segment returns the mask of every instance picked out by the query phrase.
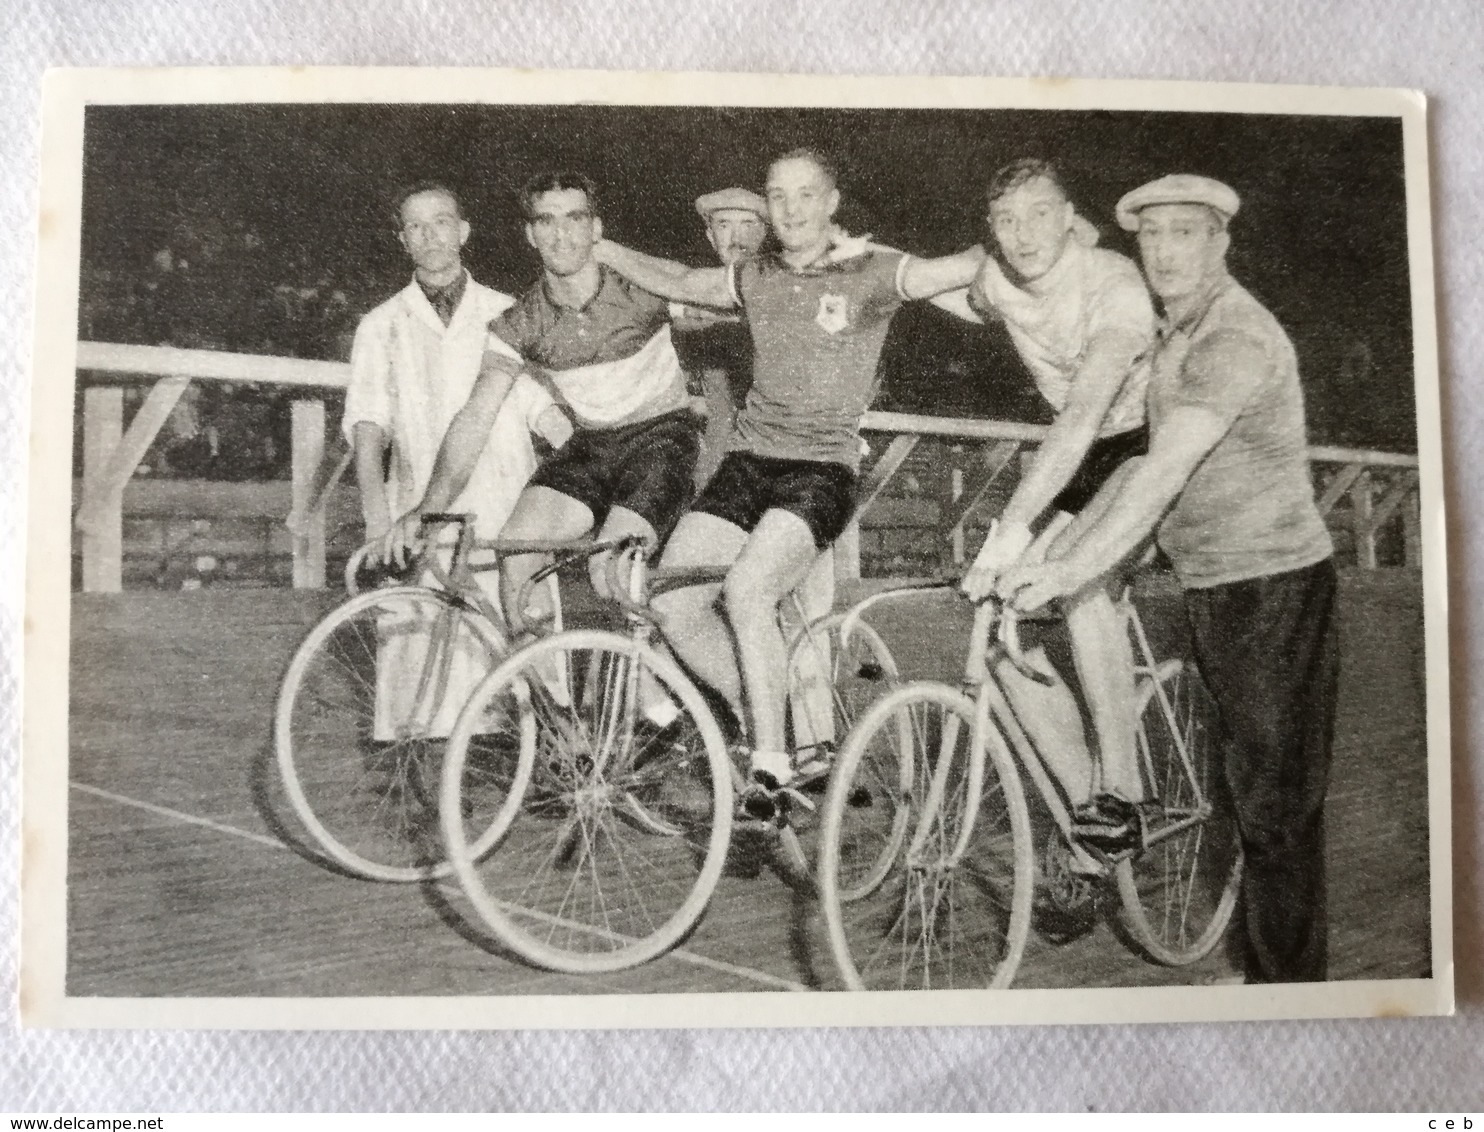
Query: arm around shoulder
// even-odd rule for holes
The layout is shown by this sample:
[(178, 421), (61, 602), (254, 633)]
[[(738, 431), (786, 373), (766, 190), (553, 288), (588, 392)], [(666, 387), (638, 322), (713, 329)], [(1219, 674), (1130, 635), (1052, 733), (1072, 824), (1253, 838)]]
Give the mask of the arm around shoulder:
[(967, 287), (973, 281), (985, 259), (987, 254), (979, 244), (952, 255), (934, 258), (908, 257), (901, 269), (900, 288), (903, 297), (910, 299), (929, 298), (942, 293)]
[(727, 310), (738, 305), (729, 281), (728, 269), (722, 268), (692, 268), (674, 261), (648, 255), (605, 239), (595, 246), (595, 257), (646, 290), (671, 301)]

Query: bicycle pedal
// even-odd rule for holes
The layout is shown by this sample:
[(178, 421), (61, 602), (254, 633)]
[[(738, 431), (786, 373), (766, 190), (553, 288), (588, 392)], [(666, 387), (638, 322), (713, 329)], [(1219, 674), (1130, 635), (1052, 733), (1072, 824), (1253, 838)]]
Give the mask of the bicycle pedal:
[(788, 807), (792, 803), (787, 788), (779, 786), (772, 775), (759, 776), (744, 789), (738, 803), (735, 818), (738, 824), (756, 828), (776, 830), (786, 824)]

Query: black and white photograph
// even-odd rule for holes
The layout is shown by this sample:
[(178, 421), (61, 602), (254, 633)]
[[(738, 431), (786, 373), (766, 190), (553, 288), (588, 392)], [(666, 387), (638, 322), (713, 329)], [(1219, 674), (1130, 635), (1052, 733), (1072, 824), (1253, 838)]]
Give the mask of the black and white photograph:
[(394, 1027), (849, 1025), (1269, 1018), (1451, 1013), (1447, 632), (1436, 335), (1424, 102), (1410, 91), (1140, 83), (509, 72), (54, 72), (45, 105), (27, 596), (22, 1018), (45, 1026)]

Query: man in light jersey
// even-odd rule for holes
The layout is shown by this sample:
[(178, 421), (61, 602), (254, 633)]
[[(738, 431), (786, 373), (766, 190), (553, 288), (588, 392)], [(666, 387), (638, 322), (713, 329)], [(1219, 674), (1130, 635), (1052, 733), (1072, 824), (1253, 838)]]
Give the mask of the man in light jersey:
[[(397, 239), (415, 265), (410, 285), (363, 316), (354, 336), (342, 429), (352, 447), (368, 541), (384, 537), (393, 520), (423, 498), (444, 433), (476, 383), (488, 333), (486, 325), (512, 305), (513, 298), (477, 283), (463, 266), (461, 252), (471, 233), (454, 192), (431, 182), (404, 192), (396, 206)], [(550, 395), (530, 378), (516, 382), (489, 426), (490, 441), (450, 509), (474, 514), (476, 533), (490, 539), (503, 527), (537, 462), (531, 434), (537, 432), (559, 447), (571, 433), (571, 426)], [(427, 634), (408, 632), (388, 635), (378, 654), (377, 733), (385, 739), (414, 711)], [(454, 688), (438, 711), (449, 718), (424, 721), (436, 735), (448, 732), (455, 713), (484, 671), (482, 655), (457, 658), (449, 678)]]
[(729, 268), (694, 269), (603, 242), (598, 257), (640, 283), (677, 301), (719, 308), (741, 308), (754, 339), (754, 378), (727, 456), (666, 547), (664, 565), (731, 565), (718, 611), (715, 587), (694, 587), (667, 595), (661, 605), (671, 646), (696, 674), (716, 689), (753, 728), (752, 781), (741, 799), (741, 816), (767, 822), (787, 810), (779, 801), (794, 772), (784, 739), (785, 644), (777, 624), (777, 603), (801, 581), (820, 552), (835, 540), (853, 515), (860, 448), (859, 421), (876, 392), (878, 360), (890, 319), (902, 302), (967, 285), (983, 260), (982, 248), (933, 261), (873, 248), (845, 259), (832, 258), (833, 216), (841, 200), (831, 164), (812, 150), (794, 150), (771, 163), (766, 188), (770, 219), (782, 252)]
[[(430, 483), (419, 505), (399, 522), (388, 539), (387, 555), (400, 559), (415, 536), (418, 513), (443, 511), (475, 464), (492, 422), (521, 373), (529, 369), (539, 374), (577, 421), (572, 439), (536, 471), (500, 535), (511, 540), (580, 538), (597, 528), (602, 539), (638, 534), (655, 544), (674, 526), (690, 495), (691, 477), (699, 446), (700, 424), (689, 407), (683, 374), (671, 343), (668, 302), (595, 261), (592, 252), (602, 233), (595, 187), (580, 173), (539, 175), (526, 185), (521, 198), (527, 239), (542, 261), (542, 278), (489, 326), (489, 337), (478, 382), (445, 436)], [(507, 557), (503, 576), (505, 599), (510, 603), (547, 559), (539, 554)], [(606, 562), (595, 558), (590, 571), (600, 594), (608, 589)], [(539, 617), (548, 612), (538, 606), (521, 612)]]
[(1244, 854), (1241, 900), (1249, 982), (1308, 982), (1327, 977), (1324, 817), (1339, 669), (1332, 542), (1315, 502), (1309, 465), (1302, 389), (1293, 344), (1275, 317), (1227, 273), (1228, 225), (1241, 204), (1235, 190), (1210, 178), (1181, 174), (1161, 178), (1127, 193), (1116, 206), (1119, 225), (1137, 233), (1144, 270), (1163, 307), (1149, 386), (1149, 454), (1127, 474), (1108, 483), (1075, 527), (1075, 537), (1043, 563), (1017, 565), (1000, 578), (999, 589), (1023, 610), (1072, 594), (1128, 556), (1154, 531), (1181, 582), (1199, 671), (1216, 704), (1225, 775), (1237, 818)]
[[(1156, 316), (1139, 269), (1127, 258), (1074, 237), (1077, 215), (1052, 164), (1027, 158), (1004, 166), (992, 177), (988, 192), (988, 220), (997, 254), (986, 261), (968, 292), (969, 305), (982, 316), (1001, 319), (1039, 390), (1055, 412), (1055, 420), (964, 579), (964, 590), (978, 601), (992, 593), (998, 574), (1028, 551), (1034, 557), (1057, 552), (1059, 534), (1123, 463), (1144, 453), (1147, 442), (1144, 403)], [(1063, 602), (1075, 666), (1096, 736), (1099, 761), (1094, 765), (1076, 706), (1065, 684), (1043, 687), (1021, 677), (1007, 664), (1003, 674), (1022, 717), (1066, 790), (1080, 839), (1114, 850), (1137, 836), (1135, 805), (1145, 799), (1137, 762), (1133, 657), (1112, 591), (1120, 579), (1099, 579)], [(1093, 861), (1079, 852), (1073, 863), (1093, 872)], [(1049, 521), (1032, 546), (1032, 526)]]

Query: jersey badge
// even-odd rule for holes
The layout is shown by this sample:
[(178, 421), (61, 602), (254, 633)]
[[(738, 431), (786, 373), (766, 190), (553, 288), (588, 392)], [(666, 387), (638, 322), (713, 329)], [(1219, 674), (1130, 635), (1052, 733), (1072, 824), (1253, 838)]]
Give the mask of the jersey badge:
[(814, 321), (827, 333), (833, 335), (839, 333), (849, 325), (848, 308), (848, 300), (846, 296), (827, 293), (821, 296), (818, 310)]

